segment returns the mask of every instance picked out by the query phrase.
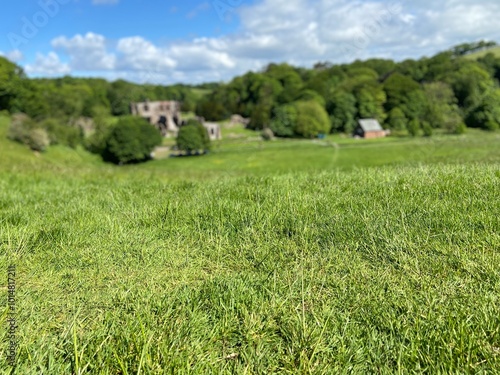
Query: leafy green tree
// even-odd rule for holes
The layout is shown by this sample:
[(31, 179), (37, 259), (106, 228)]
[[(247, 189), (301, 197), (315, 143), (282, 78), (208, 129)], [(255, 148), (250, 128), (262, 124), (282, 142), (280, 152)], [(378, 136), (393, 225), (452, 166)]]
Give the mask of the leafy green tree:
[(407, 129), (409, 134), (414, 137), (418, 135), (421, 127), (420, 121), (417, 119), (415, 118), (408, 122)]
[(297, 111), (297, 122), (294, 131), (296, 134), (305, 138), (312, 138), (317, 136), (320, 134), (327, 134), (330, 132), (331, 126), (328, 116), (328, 114), (323, 107), (316, 102), (312, 101), (299, 101), (294, 104)]
[(388, 117), (386, 123), (389, 129), (394, 130), (403, 130), (407, 128), (408, 120), (406, 116), (402, 110), (398, 107), (395, 107), (389, 112)]
[(208, 98), (203, 98), (198, 104), (196, 110), (196, 114), (203, 117), (209, 121), (217, 121), (224, 120), (229, 114), (221, 103)]
[(468, 63), (452, 74), (447, 78), (447, 82), (450, 83), (460, 106), (465, 108), (467, 110), (478, 105), (481, 100), (482, 94), (495, 86), (494, 80), (490, 75), (487, 70), (483, 69), (477, 62), (469, 62)]
[(455, 56), (461, 56), (469, 54), (478, 51), (493, 47), (497, 45), (497, 43), (493, 41), (487, 41), (481, 40), (481, 41), (470, 43), (464, 43), (456, 46), (451, 49)]
[(309, 79), (305, 84), (305, 90), (313, 90), (319, 94), (327, 101), (328, 98), (335, 90), (347, 77), (343, 69), (338, 66), (336, 66), (314, 71)]
[(370, 69), (376, 72), (378, 75), (377, 80), (379, 77), (383, 77), (391, 73), (396, 69), (397, 65), (394, 61), (385, 59), (374, 58), (364, 61), (356, 61), (350, 65), (356, 67), (361, 67)]
[(459, 123), (455, 129), (453, 129), (453, 133), (456, 134), (464, 134), (467, 130), (467, 129), (466, 125), (462, 122), (463, 123)]
[(50, 140), (50, 144), (54, 145), (58, 144), (68, 146), (72, 148), (75, 148), (83, 142), (83, 136), (82, 131), (79, 127), (71, 126), (63, 120), (55, 118), (47, 118), (39, 122), (40, 127), (46, 130)]
[(458, 102), (450, 85), (442, 82), (432, 82), (424, 85), (424, 90), (428, 103), (428, 111), (425, 120), (428, 121), (433, 128), (443, 128), (452, 132), (463, 122), (457, 102)]
[(468, 127), (477, 128), (481, 128), (487, 130), (496, 130), (500, 128), (500, 89), (489, 89), (482, 97), (479, 103), (471, 109), (465, 120)]
[(0, 56), (0, 110), (7, 110), (12, 113), (20, 109), (17, 101), (19, 97), (22, 83), (25, 77), (23, 71), (19, 66)]
[(177, 138), (177, 145), (179, 149), (188, 153), (188, 155), (201, 150), (207, 151), (211, 148), (210, 139), (207, 130), (202, 124), (195, 120), (189, 120), (188, 123), (180, 128)]
[(280, 104), (289, 103), (296, 100), (303, 86), (303, 82), (301, 77), (294, 68), (286, 64), (270, 64), (265, 71), (265, 75), (280, 83), (281, 88), (276, 96), (276, 101)]
[(343, 91), (336, 91), (329, 99), (327, 103), (327, 110), (330, 115), (330, 119), (333, 131), (338, 132), (352, 133), (356, 125), (357, 110), (356, 99), (353, 94), (342, 90)]
[(313, 90), (307, 89), (308, 90), (303, 90), (298, 96), (298, 100), (307, 101), (315, 101), (323, 107), (327, 106), (326, 105), (326, 101), (325, 100), (320, 94)]
[[(107, 91), (107, 98), (110, 104), (111, 110), (112, 115), (117, 116), (121, 116), (130, 115), (131, 111), (130, 106), (131, 102), (140, 101), (141, 97), (141, 90), (135, 85), (131, 83), (124, 80), (118, 80), (111, 83)], [(149, 99), (148, 97), (143, 99)]]
[(356, 89), (356, 93), (358, 108), (358, 112), (360, 117), (365, 118), (374, 118), (383, 123), (385, 120), (386, 116), (384, 108), (384, 105), (386, 101), (386, 95), (382, 88), (378, 86), (374, 85), (367, 85), (357, 90)]
[(431, 137), (433, 134), (433, 129), (429, 122), (425, 121), (422, 124), (423, 135), (426, 137)]
[(281, 137), (292, 137), (296, 134), (294, 132), (297, 122), (297, 109), (295, 105), (291, 104), (287, 104), (278, 107), (275, 109), (273, 118), (270, 125), (270, 128), (276, 136)]
[(401, 105), (401, 109), (405, 112), (406, 117), (410, 119), (417, 119), (420, 121), (425, 121), (427, 116), (429, 112), (429, 101), (424, 91), (420, 89), (409, 92), (404, 98)]
[(122, 164), (142, 162), (150, 159), (151, 153), (156, 146), (160, 145), (162, 141), (162, 137), (159, 131), (145, 120), (139, 117), (127, 116), (123, 116), (112, 129), (106, 141), (106, 144), (102, 155), (104, 160), (112, 162), (116, 164)]
[(261, 130), (269, 126), (271, 121), (271, 115), (272, 107), (270, 103), (266, 102), (260, 102), (253, 107), (251, 115), (250, 122), (248, 128), (255, 130)]
[(421, 89), (419, 83), (415, 81), (411, 78), (403, 75), (399, 73), (395, 73), (390, 76), (384, 83), (384, 89), (386, 93), (387, 97), (386, 105), (385, 105), (387, 112), (394, 108), (399, 106), (401, 109), (404, 104), (408, 103), (408, 97), (411, 92)]
[(418, 61), (410, 59), (405, 60), (396, 66), (395, 71), (401, 74), (410, 78), (416, 82), (422, 82), (426, 76), (428, 68), (427, 63), (427, 59), (424, 58)]
[(101, 119), (98, 119), (95, 123), (95, 128), (93, 133), (89, 137), (84, 140), (84, 145), (87, 150), (95, 154), (102, 155), (106, 147), (107, 141), (113, 128), (113, 127), (109, 125)]
[(423, 80), (428, 82), (431, 81), (440, 81), (444, 79), (449, 73), (455, 71), (460, 63), (459, 61), (453, 58), (453, 54), (447, 50), (446, 52), (442, 52), (430, 58), (425, 60), (426, 68), (426, 73)]

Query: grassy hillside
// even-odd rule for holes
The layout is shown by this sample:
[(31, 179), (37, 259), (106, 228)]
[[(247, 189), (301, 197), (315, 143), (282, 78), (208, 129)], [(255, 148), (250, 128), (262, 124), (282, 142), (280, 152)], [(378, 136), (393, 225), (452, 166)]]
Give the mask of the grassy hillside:
[(269, 142), (261, 141), (257, 133), (249, 130), (227, 129), (226, 135), (241, 136), (237, 137), (226, 136), (223, 141), (214, 144), (212, 153), (204, 157), (181, 158), (171, 158), (150, 162), (143, 165), (116, 167), (102, 163), (99, 157), (90, 154), (81, 149), (74, 150), (64, 147), (52, 147), (45, 154), (35, 154), (24, 147), (6, 139), (8, 119), (0, 117), (0, 147), (5, 150), (0, 161), (0, 171), (28, 171), (45, 175), (51, 171), (56, 173), (85, 174), (93, 175), (97, 170), (104, 175), (130, 177), (153, 177), (161, 180), (174, 181), (180, 179), (199, 180), (235, 176), (257, 176), (283, 174), (299, 172), (315, 173), (326, 171), (349, 171), (361, 168), (419, 165), (450, 164), (500, 163), (500, 133), (491, 133), (470, 129), (468, 134), (459, 136), (447, 135), (437, 135), (431, 138), (401, 138), (393, 137), (371, 140), (359, 140), (338, 136), (330, 136), (326, 141), (280, 140)]
[(489, 53), (493, 53), (496, 57), (500, 57), (500, 46), (496, 46), (496, 47), (491, 48), (477, 52), (466, 55), (466, 58), (476, 60), (482, 57), (483, 57)]
[[(108, 166), (84, 152), (58, 148), (39, 156), (0, 137), (0, 269), (17, 265), (18, 374), (101, 373), (105, 374), (224, 373), (482, 373), (500, 373), (500, 276), (497, 266), (500, 262), (500, 179), (498, 134), (472, 133), (467, 136), (357, 143), (335, 138), (324, 145), (310, 142), (230, 143), (205, 158), (179, 158), (120, 168)], [(6, 330), (0, 330), (0, 371), (6, 371)], [(1, 310), (6, 312), (6, 299), (1, 299)], [(6, 327), (4, 312), (0, 324)]]

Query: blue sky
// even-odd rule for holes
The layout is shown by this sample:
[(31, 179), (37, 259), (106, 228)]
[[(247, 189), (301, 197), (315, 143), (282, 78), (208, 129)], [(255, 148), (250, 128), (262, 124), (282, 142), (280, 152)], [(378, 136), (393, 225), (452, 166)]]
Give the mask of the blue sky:
[(182, 1), (162, 0), (17, 0), (4, 2), (0, 20), (0, 53), (22, 66), (29, 75), (34, 77), (70, 75), (103, 77), (111, 80), (121, 78), (139, 82), (151, 82), (168, 84), (177, 82), (194, 83), (226, 80), (250, 70), (257, 70), (271, 62), (285, 62), (309, 67), (318, 61), (347, 62), (358, 58), (385, 57), (399, 60), (429, 55), (461, 42), (483, 39), (500, 41), (500, 29), (495, 15), (500, 14), (500, 2), (496, 0), (444, 0), (438, 3), (430, 0), (399, 0), (186, 0)]

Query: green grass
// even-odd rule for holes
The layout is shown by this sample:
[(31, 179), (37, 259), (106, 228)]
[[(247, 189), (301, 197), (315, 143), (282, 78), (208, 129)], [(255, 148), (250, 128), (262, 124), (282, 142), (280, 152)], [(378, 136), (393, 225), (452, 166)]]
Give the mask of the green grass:
[(497, 57), (500, 57), (500, 46), (495, 46), (497, 47), (494, 47), (477, 52), (469, 54), (465, 56), (466, 58), (476, 60), (487, 55), (488, 53), (492, 53), (493, 54)]
[[(207, 157), (170, 159), (139, 166), (111, 167), (82, 151), (56, 148), (38, 157), (19, 145), (6, 141), (1, 133), (7, 124), (5, 118), (0, 124), (0, 270), (16, 263), (19, 354), (16, 374), (148, 374), (381, 373), (500, 373), (500, 218), (499, 134), (472, 132), (462, 137), (437, 137), (434, 141), (421, 139), (396, 139), (368, 142), (353, 142), (334, 139), (324, 143), (290, 141), (225, 145)], [(4, 357), (8, 345), (5, 328), (0, 331), (0, 373), (10, 373)], [(6, 313), (6, 299), (2, 297), (0, 308)], [(0, 324), (6, 327), (4, 312)]]

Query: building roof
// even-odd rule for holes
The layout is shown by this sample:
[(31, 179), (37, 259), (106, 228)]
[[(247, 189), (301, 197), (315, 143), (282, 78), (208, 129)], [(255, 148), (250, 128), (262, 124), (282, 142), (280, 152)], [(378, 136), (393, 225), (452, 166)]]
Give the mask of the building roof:
[(359, 120), (358, 121), (359, 125), (365, 132), (382, 131), (383, 131), (383, 129), (377, 119), (361, 119)]

